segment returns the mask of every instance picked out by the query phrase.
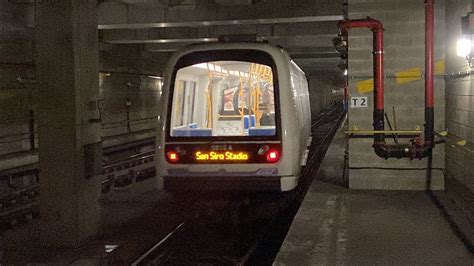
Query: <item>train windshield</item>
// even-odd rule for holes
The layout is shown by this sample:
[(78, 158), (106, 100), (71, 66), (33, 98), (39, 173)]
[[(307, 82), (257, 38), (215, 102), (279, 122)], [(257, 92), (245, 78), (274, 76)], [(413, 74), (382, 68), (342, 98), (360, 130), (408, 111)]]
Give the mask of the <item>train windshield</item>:
[(169, 134), (173, 137), (220, 137), (231, 136), (235, 137), (242, 136), (276, 136), (274, 81), (272, 66), (255, 62), (224, 60), (226, 61), (211, 61), (189, 65), (178, 69), (175, 76), (172, 98), (170, 128)]

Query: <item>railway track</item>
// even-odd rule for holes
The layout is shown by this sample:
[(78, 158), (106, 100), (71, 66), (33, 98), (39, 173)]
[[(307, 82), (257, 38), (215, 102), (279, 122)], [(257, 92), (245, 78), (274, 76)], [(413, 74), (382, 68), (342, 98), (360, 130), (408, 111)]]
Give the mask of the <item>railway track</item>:
[(182, 221), (177, 227), (149, 249), (141, 256), (132, 263), (130, 264), (133, 266), (139, 266), (143, 265), (156, 264), (161, 258), (160, 254), (164, 254), (166, 251), (163, 250), (163, 246), (164, 248), (168, 242), (173, 240), (176, 236), (186, 223)]
[[(197, 214), (177, 223), (177, 227), (163, 234), (164, 237), (151, 244), (132, 260), (127, 260), (127, 264), (142, 265), (181, 264), (212, 264), (235, 265), (270, 264), (277, 252), (292, 220), (314, 176), (340, 120), (342, 111), (334, 107), (323, 114), (313, 123), (313, 139), (308, 161), (299, 188), (290, 193), (262, 193), (227, 195), (193, 195), (194, 199), (189, 199), (190, 195), (180, 195), (188, 198), (181, 207), (193, 204), (189, 209)], [(103, 168), (102, 190), (104, 194), (127, 189), (134, 184), (155, 176), (155, 167), (153, 162), (154, 150), (141, 152), (129, 145), (125, 150), (136, 150), (132, 155), (108, 161)], [(17, 188), (0, 198), (0, 231), (29, 221), (39, 217), (38, 197), (40, 184), (36, 183), (28, 187)], [(31, 166), (23, 174), (37, 178), (37, 170)], [(10, 176), (16, 175), (20, 177), (23, 173), (10, 173)], [(119, 147), (112, 152), (121, 152)]]
[(313, 140), (311, 146), (312, 151), (309, 155), (308, 162), (302, 173), (300, 184), (292, 195), (286, 199), (288, 202), (287, 208), (281, 210), (271, 222), (271, 224), (263, 234), (248, 260), (249, 265), (259, 264), (260, 265), (271, 265), (276, 256), (293, 220), (314, 178), (315, 178), (333, 137), (336, 133), (338, 128), (343, 122), (345, 115), (342, 109), (338, 109), (337, 105), (331, 108), (313, 124)]
[(221, 194), (213, 195), (208, 194), (194, 195), (178, 195), (177, 201), (181, 196), (186, 201), (202, 205), (202, 208), (191, 207), (193, 209), (201, 209), (198, 215), (182, 223), (165, 237), (159, 240), (138, 258), (134, 261), (134, 265), (229, 265), (238, 265), (271, 264), (279, 249), (293, 218), (297, 211), (323, 159), (331, 140), (340, 124), (344, 115), (342, 109), (335, 106), (318, 119), (313, 125), (313, 138), (310, 156), (298, 188), (288, 193), (260, 193), (225, 195)]

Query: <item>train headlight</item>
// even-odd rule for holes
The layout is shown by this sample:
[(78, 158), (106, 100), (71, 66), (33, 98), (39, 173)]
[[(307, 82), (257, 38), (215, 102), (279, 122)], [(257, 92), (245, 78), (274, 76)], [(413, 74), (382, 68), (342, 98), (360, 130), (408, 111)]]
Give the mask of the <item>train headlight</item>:
[(177, 152), (173, 151), (170, 151), (166, 153), (166, 157), (167, 161), (171, 163), (175, 163), (179, 161), (179, 156)]
[(267, 152), (266, 157), (267, 162), (272, 163), (279, 161), (280, 157), (280, 153), (277, 150), (271, 149)]

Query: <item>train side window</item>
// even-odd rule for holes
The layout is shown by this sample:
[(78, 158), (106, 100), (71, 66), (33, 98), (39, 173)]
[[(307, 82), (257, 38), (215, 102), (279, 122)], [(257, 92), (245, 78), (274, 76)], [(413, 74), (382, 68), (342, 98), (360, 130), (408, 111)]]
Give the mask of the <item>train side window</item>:
[(290, 77), (291, 87), (293, 98), (293, 104), (295, 108), (297, 116), (296, 117), (299, 123), (301, 123), (302, 119), (301, 117), (302, 115), (301, 97), (300, 88), (300, 80), (298, 76), (297, 77), (296, 72), (291, 71), (292, 69), (290, 68), (291, 73)]
[(196, 82), (187, 80), (177, 80), (175, 88), (175, 96), (173, 100), (174, 109), (173, 110), (173, 127), (178, 127), (194, 123), (195, 96)]

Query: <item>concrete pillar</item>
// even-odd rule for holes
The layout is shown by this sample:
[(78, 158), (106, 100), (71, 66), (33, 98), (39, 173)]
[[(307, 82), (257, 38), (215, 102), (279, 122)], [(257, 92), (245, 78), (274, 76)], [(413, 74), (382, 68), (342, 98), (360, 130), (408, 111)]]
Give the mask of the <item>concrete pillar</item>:
[(40, 205), (42, 229), (40, 233), (42, 244), (46, 246), (75, 247), (82, 241), (97, 232), (101, 214), (98, 202), (101, 192), (100, 172), (101, 168), (101, 127), (97, 103), (99, 91), (98, 64), (98, 38), (96, 6), (98, 0), (57, 0), (55, 1), (41, 1), (38, 5), (36, 16), (36, 55), (37, 75), (39, 94), (39, 146), (40, 168)]

